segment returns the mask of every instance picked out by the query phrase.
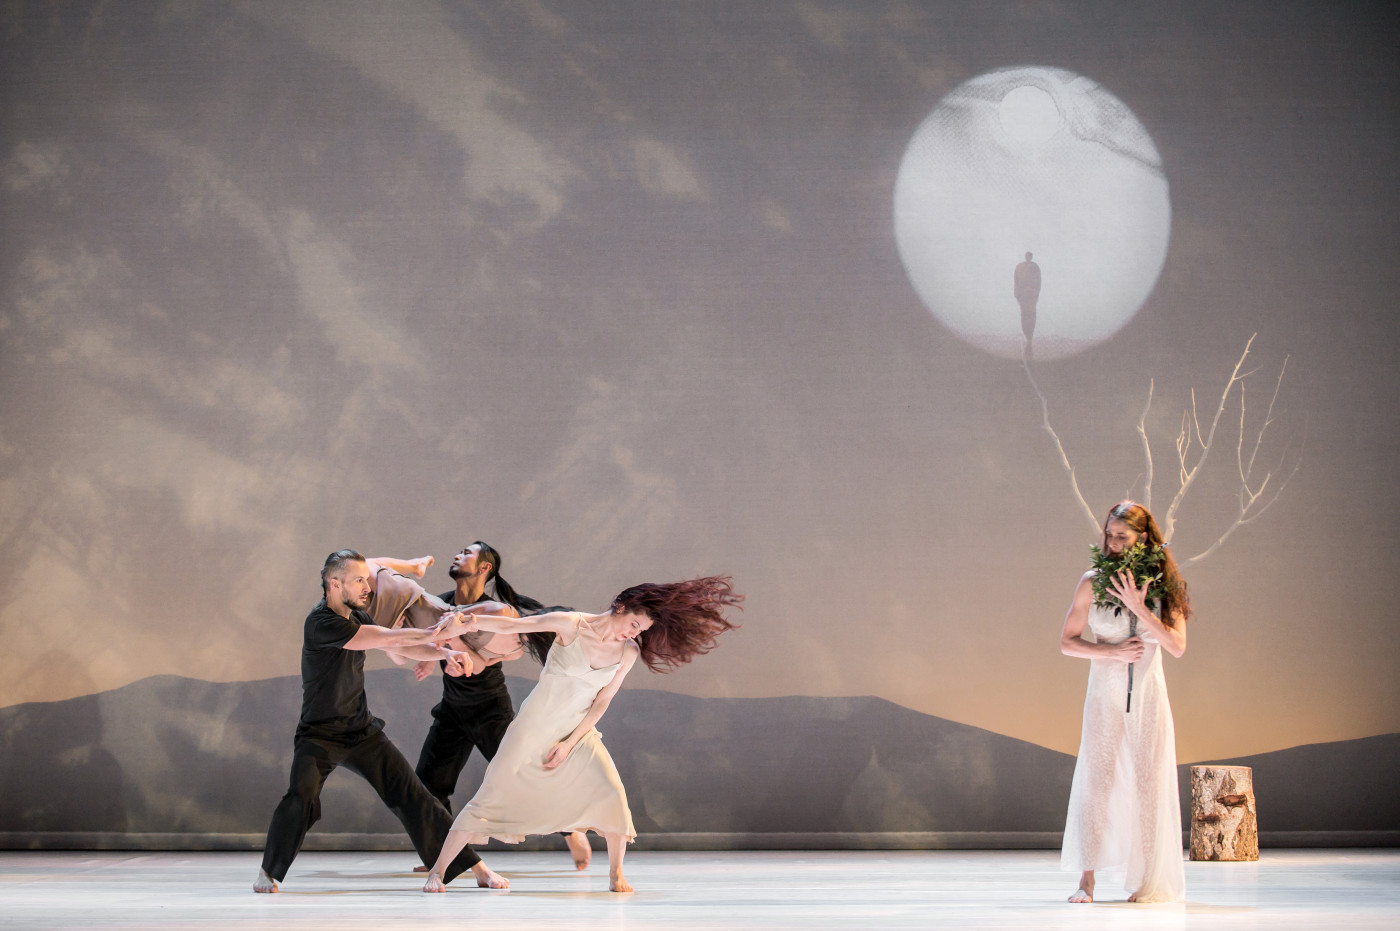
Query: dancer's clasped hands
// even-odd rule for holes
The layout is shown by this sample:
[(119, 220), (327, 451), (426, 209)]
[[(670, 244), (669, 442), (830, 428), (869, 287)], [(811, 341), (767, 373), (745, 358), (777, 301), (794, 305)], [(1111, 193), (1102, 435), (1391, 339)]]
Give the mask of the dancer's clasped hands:
[(436, 628), (432, 638), (435, 643), (444, 643), (465, 634), (475, 632), (479, 629), (477, 625), (478, 616), (465, 611), (458, 610), (445, 613)]

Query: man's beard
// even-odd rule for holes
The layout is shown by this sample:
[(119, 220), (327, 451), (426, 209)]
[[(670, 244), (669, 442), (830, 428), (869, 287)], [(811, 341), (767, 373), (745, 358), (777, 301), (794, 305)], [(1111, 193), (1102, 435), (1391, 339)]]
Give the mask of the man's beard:
[(463, 578), (467, 578), (470, 574), (458, 566), (454, 565), (449, 568), (449, 576), (452, 580), (457, 581)]
[(346, 606), (354, 610), (365, 610), (369, 604), (373, 594), (372, 592), (367, 592), (359, 604), (349, 599), (343, 600)]

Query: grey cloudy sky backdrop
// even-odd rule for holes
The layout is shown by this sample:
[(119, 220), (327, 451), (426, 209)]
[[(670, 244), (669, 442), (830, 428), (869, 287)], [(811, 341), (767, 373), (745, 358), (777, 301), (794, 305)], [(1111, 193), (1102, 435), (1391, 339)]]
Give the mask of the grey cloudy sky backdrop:
[[(1252, 417), (1287, 354), (1279, 437), (1308, 435), (1301, 469), (1278, 505), (1190, 574), (1200, 619), (1170, 676), (1183, 760), (1400, 730), (1396, 617), (1396, 232), (1395, 15), (1383, 4), (1179, 4), (1149, 9), (1110, 3), (521, 3), (12, 3), (0, 17), (4, 86), (0, 152), (0, 541), (10, 577), (0, 592), (0, 704), (71, 697), (161, 673), (230, 680), (292, 674), (321, 558), (336, 547), (445, 557), (480, 536), (506, 553), (506, 575), (524, 592), (594, 610), (633, 581), (730, 571), (749, 596), (744, 628), (683, 673), (633, 683), (706, 695), (871, 695), (1068, 751), (1075, 745), (1085, 668), (1056, 651), (1059, 622), (1090, 542), (1019, 366), (971, 348), (935, 323), (908, 283), (894, 246), (891, 193), (904, 146), (944, 93), (989, 69), (1037, 63), (1089, 76), (1133, 109), (1160, 151), (1172, 194), (1173, 233), (1162, 277), (1137, 318), (1099, 348), (1042, 366), (1038, 373), (1093, 509), (1103, 512), (1143, 470), (1134, 427), (1152, 377), (1159, 504), (1171, 486), (1171, 442), (1192, 388), (1213, 397), (1252, 332), (1261, 372), (1249, 386)], [(1229, 524), (1234, 449), (1220, 448), (1183, 509), (1176, 544), (1195, 553)]]

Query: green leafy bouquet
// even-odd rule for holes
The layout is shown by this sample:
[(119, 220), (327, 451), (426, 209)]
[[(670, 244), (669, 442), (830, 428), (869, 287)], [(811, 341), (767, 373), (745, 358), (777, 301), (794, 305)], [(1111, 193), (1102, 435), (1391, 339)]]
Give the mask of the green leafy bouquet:
[(1123, 607), (1111, 588), (1112, 579), (1120, 572), (1127, 571), (1139, 590), (1145, 583), (1149, 584), (1146, 599), (1149, 604), (1163, 601), (1175, 588), (1164, 579), (1166, 554), (1162, 545), (1150, 546), (1144, 541), (1140, 541), (1117, 555), (1103, 552), (1097, 544), (1091, 546), (1093, 578), (1092, 585), (1095, 606), (1112, 607), (1116, 616), (1122, 613)]
[[(1160, 604), (1176, 587), (1165, 580), (1165, 551), (1161, 545), (1150, 546), (1144, 541), (1139, 541), (1119, 555), (1104, 553), (1098, 545), (1091, 545), (1093, 577), (1092, 584), (1095, 605), (1112, 608), (1115, 615), (1120, 615), (1124, 607), (1112, 590), (1111, 580), (1120, 572), (1127, 572), (1140, 590), (1147, 583), (1146, 601), (1150, 604)], [(1134, 663), (1128, 665), (1126, 712), (1130, 712), (1133, 683)], [(1137, 616), (1130, 618), (1129, 637), (1137, 635)]]

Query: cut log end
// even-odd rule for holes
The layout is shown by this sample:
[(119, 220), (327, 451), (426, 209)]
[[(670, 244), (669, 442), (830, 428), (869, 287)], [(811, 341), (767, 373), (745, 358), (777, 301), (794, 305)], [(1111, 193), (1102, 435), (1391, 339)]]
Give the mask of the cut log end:
[(1190, 845), (1191, 860), (1253, 861), (1258, 859), (1258, 832), (1251, 768), (1239, 766), (1192, 766), (1191, 771), (1191, 793), (1192, 803)]

